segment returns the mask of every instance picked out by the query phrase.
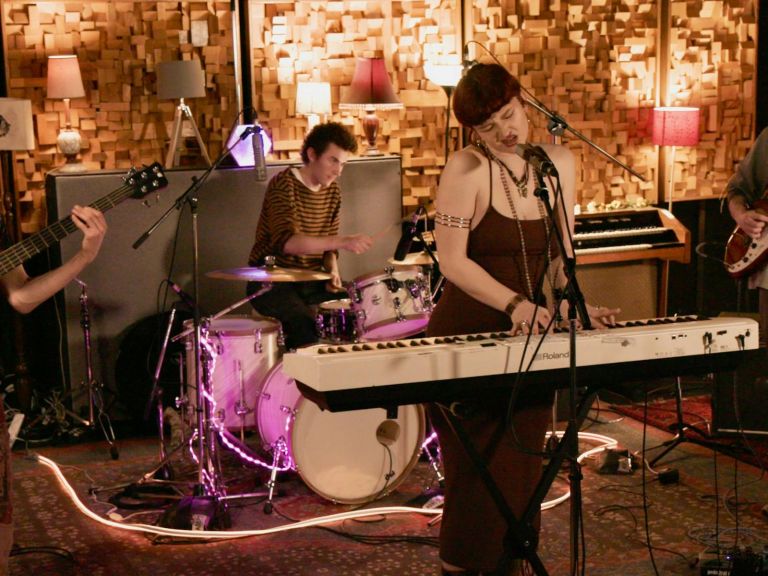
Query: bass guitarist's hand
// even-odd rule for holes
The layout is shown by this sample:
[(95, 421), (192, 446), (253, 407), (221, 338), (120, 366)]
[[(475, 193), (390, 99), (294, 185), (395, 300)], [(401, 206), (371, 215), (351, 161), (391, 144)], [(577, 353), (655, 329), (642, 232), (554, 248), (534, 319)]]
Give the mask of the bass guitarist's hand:
[(747, 207), (741, 198), (734, 198), (729, 203), (729, 208), (732, 216), (740, 229), (749, 236), (755, 240), (759, 240), (768, 222), (768, 215), (761, 211)]
[(105, 235), (107, 230), (107, 224), (102, 212), (90, 207), (84, 207), (74, 204), (71, 214), (74, 224), (82, 231), (84, 236), (81, 246), (81, 252), (87, 262), (92, 262), (98, 254)]

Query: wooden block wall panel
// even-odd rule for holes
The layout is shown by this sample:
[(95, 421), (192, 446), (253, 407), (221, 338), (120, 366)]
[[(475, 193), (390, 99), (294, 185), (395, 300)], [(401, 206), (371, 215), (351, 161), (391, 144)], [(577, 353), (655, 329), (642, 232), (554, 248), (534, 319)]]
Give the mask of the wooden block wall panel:
[[(55, 146), (56, 136), (63, 123), (63, 104), (45, 99), (47, 55), (73, 53), (78, 55), (87, 97), (71, 101), (73, 125), (81, 132), (84, 147), (81, 156), (87, 169), (113, 169), (165, 160), (169, 136), (166, 126), (172, 123), (175, 104), (156, 99), (155, 68), (159, 61), (196, 58), (201, 60), (206, 72), (207, 97), (188, 101), (211, 157), (217, 157), (236, 114), (230, 4), (226, 1), (176, 2), (92, 1), (40, 3), (10, 0), (1, 2), (8, 49), (6, 71), (10, 96), (31, 99), (36, 120), (37, 148), (29, 159), (16, 161), (15, 172), (24, 232), (34, 232), (45, 223), (43, 179), (45, 173), (65, 161)], [(207, 43), (203, 46), (192, 46), (192, 27), (205, 29)], [(34, 198), (41, 200), (37, 207), (24, 206)], [(197, 162), (199, 157), (190, 157), (188, 161)]]
[[(474, 40), (484, 44), (543, 102), (591, 140), (648, 178), (646, 183), (634, 178), (573, 137), (564, 138), (576, 155), (580, 168), (578, 196), (580, 203), (610, 204), (633, 203), (638, 198), (650, 203), (662, 200), (655, 185), (659, 161), (649, 130), (650, 109), (657, 103), (655, 90), (660, 74), (668, 73), (675, 95), (667, 104), (700, 106), (702, 110), (702, 144), (690, 153), (677, 154), (675, 198), (705, 197), (719, 194), (745, 149), (736, 142), (750, 137), (754, 126), (752, 85), (754, 81), (755, 4), (747, 0), (702, 2), (694, 0), (668, 0), (673, 17), (670, 71), (657, 70), (658, 31), (657, 16), (660, 1), (608, 1), (594, 2), (537, 3), (535, 7), (512, 1), (502, 2), (498, 9), (475, 3), (472, 13)], [(532, 110), (533, 136), (539, 140), (547, 140), (546, 118)], [(509, 49), (509, 41), (500, 33), (499, 21), (523, 43), (523, 55)], [(666, 182), (666, 171), (662, 169), (660, 182)], [(479, 50), (475, 57), (488, 61)]]
[(745, 156), (745, 149), (738, 143), (745, 137), (751, 141), (755, 121), (754, 116), (755, 104), (753, 84), (755, 80), (756, 3), (746, 0), (712, 0), (705, 2), (691, 0), (672, 2), (672, 45), (669, 76), (670, 88), (669, 105), (694, 106), (701, 108), (701, 144), (687, 154), (676, 154), (674, 200), (721, 195), (736, 164)]
[[(295, 113), (295, 86), (302, 80), (328, 80), (332, 86), (333, 118), (351, 127), (362, 141), (359, 113), (337, 109), (352, 76), (355, 56), (384, 56), (394, 86), (407, 108), (380, 113), (379, 150), (402, 155), (404, 175), (404, 210), (433, 198), (445, 160), (445, 94), (424, 77), (424, 62), (447, 63), (461, 58), (463, 40), (481, 43), (518, 77), (529, 91), (595, 143), (642, 174), (646, 182), (631, 176), (573, 136), (563, 139), (576, 155), (579, 173), (577, 197), (580, 204), (615, 205), (658, 202), (665, 198), (655, 182), (666, 182), (666, 169), (649, 137), (650, 109), (664, 99), (656, 93), (661, 75), (666, 75), (675, 93), (668, 103), (702, 108), (701, 143), (696, 149), (676, 154), (675, 199), (718, 195), (752, 142), (756, 53), (756, 3), (752, 0), (561, 0), (557, 1), (477, 0), (467, 11), (468, 38), (462, 39), (460, 1), (407, 0), (263, 3), (253, 0), (248, 8), (254, 100), (258, 116), (275, 140), (273, 159), (297, 158), (307, 121)], [(205, 66), (208, 97), (189, 101), (211, 156), (216, 157), (236, 115), (231, 6), (226, 1), (62, 1), (0, 0), (5, 25), (10, 95), (33, 100), (39, 146), (30, 157), (18, 159), (15, 166), (21, 204), (32, 202), (46, 172), (63, 161), (54, 144), (63, 115), (62, 104), (45, 100), (45, 56), (73, 51), (79, 55), (88, 98), (73, 101), (73, 120), (87, 144), (82, 157), (89, 168), (121, 168), (164, 159), (175, 105), (155, 98), (155, 69), (158, 61), (198, 57)], [(658, 17), (661, 1), (669, 4), (672, 24), (669, 70), (660, 70)], [(545, 117), (531, 110), (534, 140), (550, 140)], [(45, 213), (31, 206), (23, 208), (26, 229), (35, 230)], [(460, 134), (455, 118), (450, 118), (449, 149), (457, 148)], [(488, 55), (472, 45), (471, 57), (490, 62)], [(192, 148), (185, 160), (199, 160)]]
[(249, 23), (252, 45), (253, 77), (259, 79), (254, 87), (254, 100), (257, 104), (259, 120), (268, 128), (276, 142), (289, 140), (293, 147), (278, 144), (273, 155), (278, 158), (295, 158), (306, 130), (306, 119), (295, 115), (296, 83), (307, 80), (326, 81), (332, 84), (332, 119), (343, 122), (352, 128), (362, 144), (363, 135), (358, 112), (339, 110), (338, 104), (351, 81), (357, 56), (384, 57), (395, 89), (406, 109), (377, 112), (381, 123), (377, 146), (382, 152), (401, 154), (409, 175), (403, 179), (403, 207), (429, 202), (436, 190), (440, 169), (444, 164), (445, 94), (425, 78), (422, 67), (426, 60), (441, 64), (447, 58), (459, 59), (461, 54), (459, 1), (449, 0), (439, 3), (417, 0), (381, 2), (303, 2), (279, 4), (250, 3)]

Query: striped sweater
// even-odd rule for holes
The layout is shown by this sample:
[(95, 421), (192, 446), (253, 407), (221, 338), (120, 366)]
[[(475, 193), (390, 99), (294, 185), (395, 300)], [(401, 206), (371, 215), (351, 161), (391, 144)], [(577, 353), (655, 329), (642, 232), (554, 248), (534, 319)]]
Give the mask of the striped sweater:
[(256, 231), (255, 239), (249, 258), (249, 266), (263, 266), (265, 256), (272, 255), (276, 257), (276, 264), (283, 267), (322, 270), (323, 254), (305, 255), (292, 255), (284, 253), (284, 247), (289, 238), (296, 234), (311, 236), (329, 236), (338, 234), (341, 202), (341, 194), (337, 181), (316, 191), (310, 189), (294, 175), (292, 168), (288, 168), (275, 175), (269, 182)]

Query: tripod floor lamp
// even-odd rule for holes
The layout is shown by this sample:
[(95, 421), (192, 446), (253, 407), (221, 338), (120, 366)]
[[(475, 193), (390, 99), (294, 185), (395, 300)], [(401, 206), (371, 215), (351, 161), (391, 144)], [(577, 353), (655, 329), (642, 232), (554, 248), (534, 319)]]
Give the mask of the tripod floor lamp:
[(203, 157), (208, 165), (211, 166), (211, 161), (195, 120), (189, 107), (185, 102), (185, 98), (196, 98), (205, 97), (205, 76), (199, 60), (176, 61), (160, 62), (157, 66), (158, 99), (178, 99), (179, 103), (176, 108), (172, 130), (170, 144), (164, 168), (170, 168), (174, 166), (178, 157), (178, 151), (184, 120), (189, 121)]

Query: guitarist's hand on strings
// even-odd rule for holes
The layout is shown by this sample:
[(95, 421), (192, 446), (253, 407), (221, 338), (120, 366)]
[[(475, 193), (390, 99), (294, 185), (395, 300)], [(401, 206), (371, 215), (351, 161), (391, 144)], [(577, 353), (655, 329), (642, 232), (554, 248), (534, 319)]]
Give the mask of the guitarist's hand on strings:
[(756, 240), (760, 238), (768, 221), (768, 215), (758, 210), (749, 208), (743, 204), (735, 205), (734, 201), (731, 204), (731, 213), (739, 228), (751, 237)]
[(99, 251), (107, 230), (107, 225), (103, 213), (91, 207), (83, 207), (78, 205), (74, 205), (71, 214), (73, 223), (82, 231), (84, 235), (81, 246), (81, 252), (86, 261), (91, 263), (95, 258)]

